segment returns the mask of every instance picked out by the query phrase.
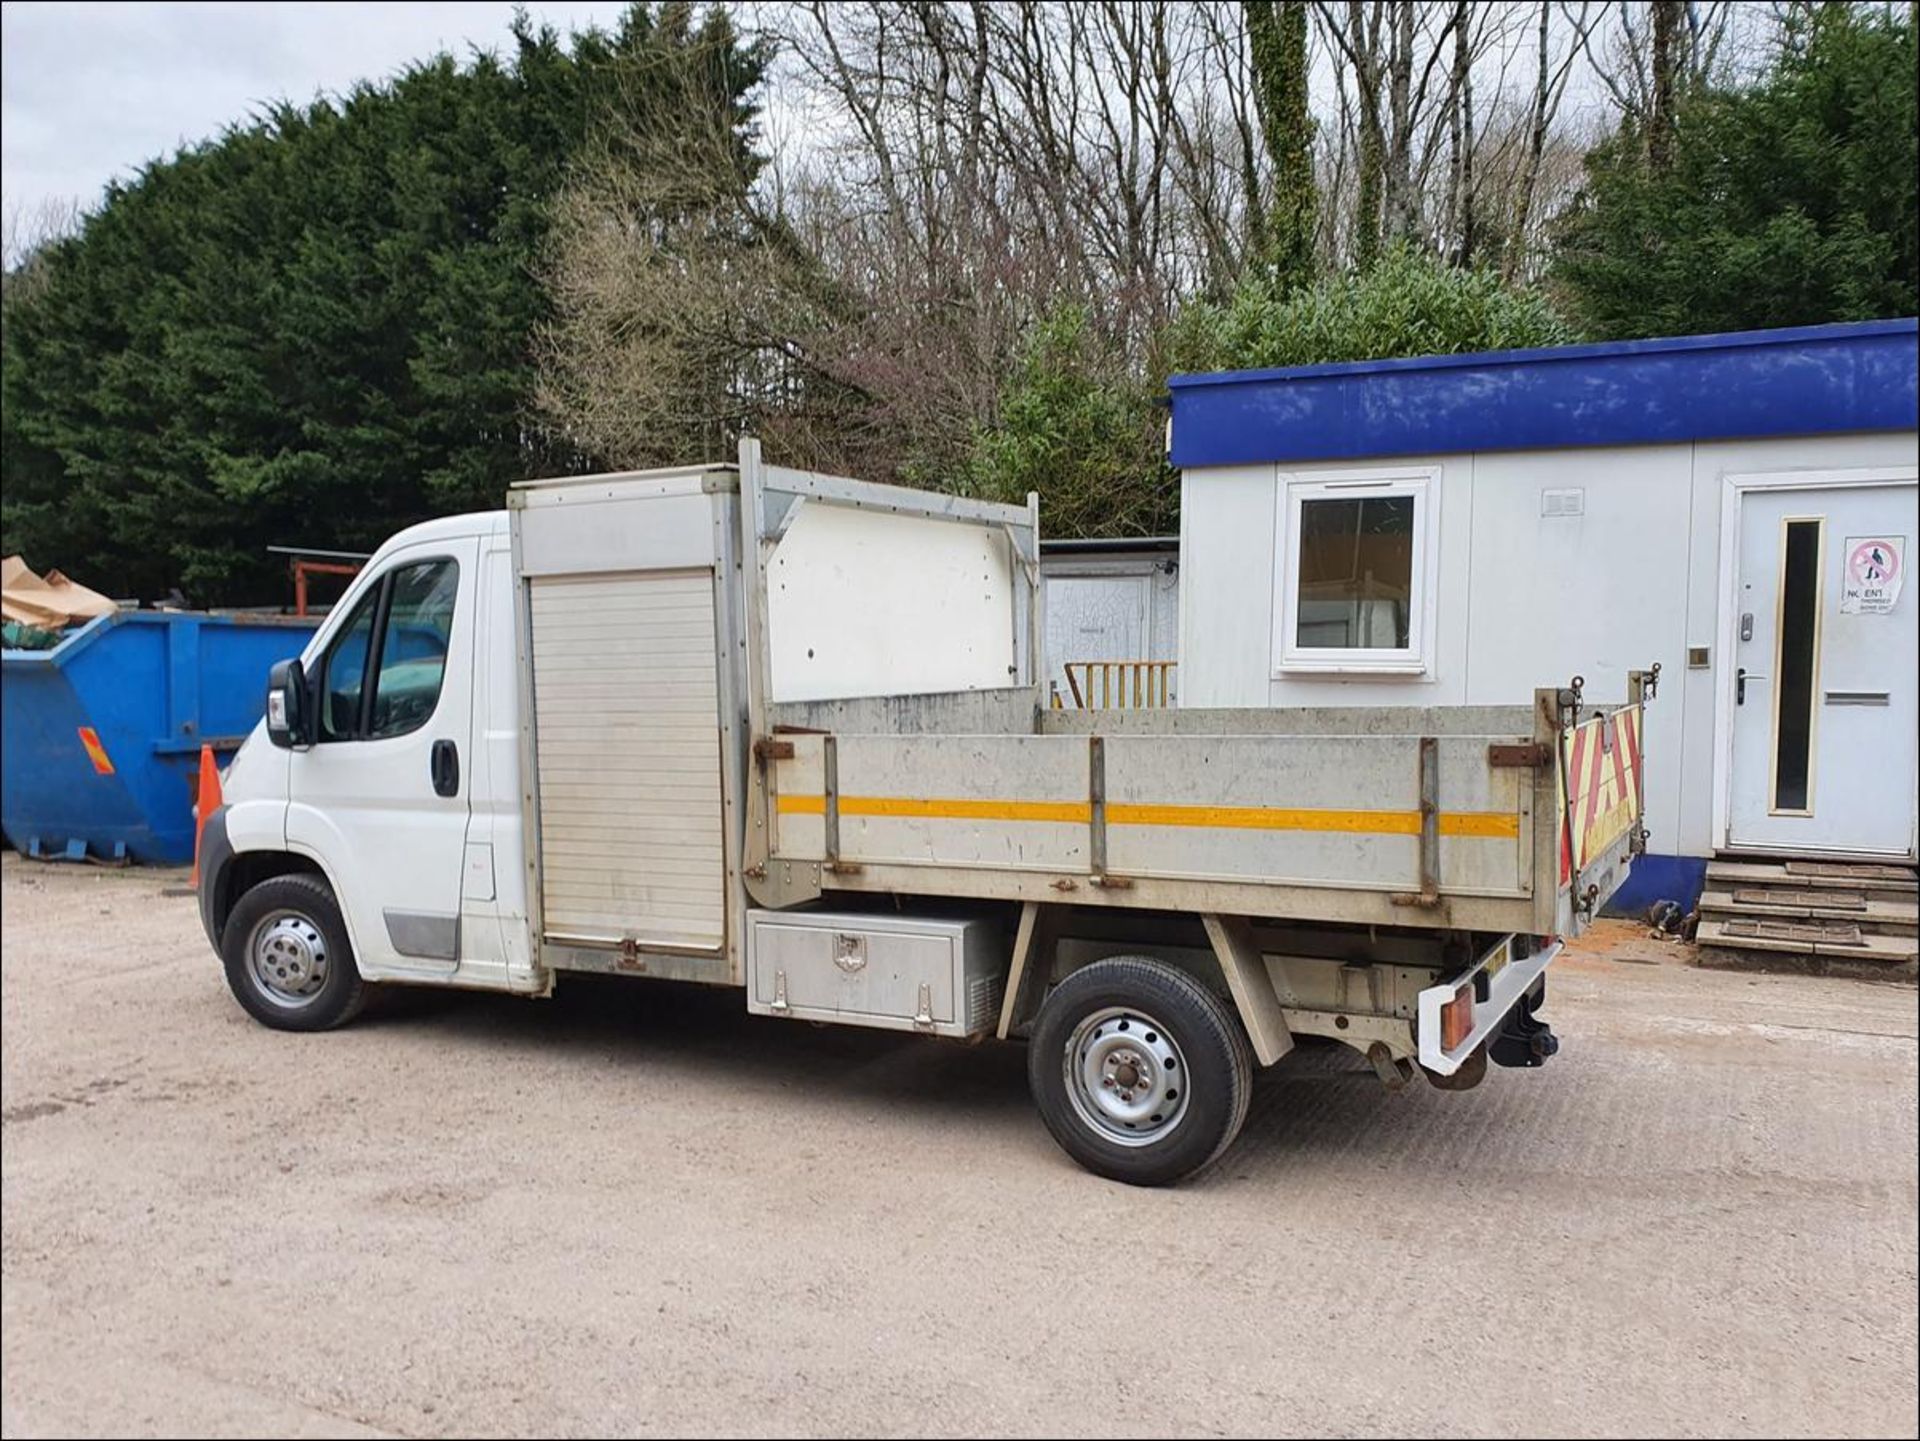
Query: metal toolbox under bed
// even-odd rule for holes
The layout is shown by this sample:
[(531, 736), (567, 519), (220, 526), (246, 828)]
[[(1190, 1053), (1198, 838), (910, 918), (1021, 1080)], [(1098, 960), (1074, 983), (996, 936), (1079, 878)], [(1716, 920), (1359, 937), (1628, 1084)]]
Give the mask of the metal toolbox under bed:
[(867, 913), (757, 910), (747, 913), (749, 1012), (958, 1037), (986, 1034), (997, 1024), (1006, 964), (1001, 931), (988, 920), (911, 918)]

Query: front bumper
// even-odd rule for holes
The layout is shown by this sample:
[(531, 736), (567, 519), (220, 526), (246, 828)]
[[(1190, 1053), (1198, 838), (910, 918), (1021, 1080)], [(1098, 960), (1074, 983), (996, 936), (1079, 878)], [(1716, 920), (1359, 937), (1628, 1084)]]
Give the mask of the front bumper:
[[(1455, 1074), (1480, 1047), (1505, 1034), (1510, 1018), (1524, 1024), (1526, 1049), (1535, 1059), (1528, 1061), (1507, 1060), (1498, 1049), (1492, 1057), (1502, 1064), (1537, 1064), (1556, 1049), (1550, 1029), (1532, 1017), (1540, 998), (1532, 994), (1537, 986), (1544, 992), (1543, 973), (1564, 947), (1558, 939), (1550, 940), (1527, 957), (1514, 956), (1514, 937), (1508, 936), (1487, 951), (1466, 973), (1420, 992), (1417, 999), (1417, 1032), (1420, 1065), (1441, 1077)], [(1471, 986), (1475, 995), (1474, 1024), (1467, 1036), (1452, 1049), (1443, 1049), (1441, 1010), (1465, 986)]]

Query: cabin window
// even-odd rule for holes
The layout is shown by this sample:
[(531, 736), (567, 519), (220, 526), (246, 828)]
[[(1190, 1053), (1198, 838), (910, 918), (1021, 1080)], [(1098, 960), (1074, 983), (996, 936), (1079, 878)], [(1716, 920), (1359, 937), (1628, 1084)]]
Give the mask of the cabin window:
[(1433, 574), (1431, 547), (1435, 493), (1431, 469), (1398, 470), (1280, 478), (1274, 660), (1276, 673), (1315, 672), (1422, 674), (1429, 670)]
[(423, 727), (436, 707), (444, 671), (459, 579), (458, 563), (448, 557), (404, 564), (386, 573), (368, 589), (339, 633), (331, 640), (320, 667), (319, 740), (326, 742), (392, 738)]

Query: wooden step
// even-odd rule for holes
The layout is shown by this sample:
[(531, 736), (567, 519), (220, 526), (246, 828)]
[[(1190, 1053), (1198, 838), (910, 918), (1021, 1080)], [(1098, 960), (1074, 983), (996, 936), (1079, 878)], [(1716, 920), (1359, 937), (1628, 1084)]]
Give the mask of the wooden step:
[(1826, 879), (1839, 879), (1854, 882), (1880, 881), (1910, 885), (1916, 883), (1916, 873), (1912, 867), (1864, 863), (1825, 862), (1791, 859), (1784, 862), (1784, 869), (1791, 877), (1816, 877)]
[(1793, 920), (1781, 918), (1737, 917), (1721, 923), (1722, 932), (1728, 936), (1751, 939), (1771, 939), (1802, 942), (1809, 945), (1824, 944), (1858, 947), (1862, 944), (1862, 932), (1857, 923), (1837, 921)]
[(1920, 942), (1913, 937), (1864, 933), (1849, 923), (1827, 923), (1831, 931), (1820, 924), (1746, 918), (1702, 920), (1697, 933), (1697, 944), (1737, 951), (1761, 951), (1894, 964), (1913, 961), (1920, 956)]
[(1920, 929), (1920, 902), (1874, 899), (1858, 893), (1762, 887), (1740, 887), (1730, 891), (1713, 888), (1703, 892), (1699, 904), (1700, 913), (1811, 919), (1832, 919), (1857, 921), (1863, 929), (1912, 933)]
[[(1842, 866), (1835, 863), (1716, 859), (1707, 864), (1707, 883), (1715, 889), (1731, 891), (1765, 887), (1799, 891), (1839, 891), (1874, 899), (1911, 902), (1920, 892), (1920, 880), (1910, 868), (1884, 865)], [(1791, 866), (1815, 866), (1813, 870), (1792, 870)]]
[(1732, 894), (1733, 902), (1769, 906), (1811, 906), (1843, 911), (1864, 911), (1869, 904), (1864, 893), (1844, 891), (1836, 888), (1827, 890), (1796, 890), (1783, 887), (1760, 886), (1736, 889)]

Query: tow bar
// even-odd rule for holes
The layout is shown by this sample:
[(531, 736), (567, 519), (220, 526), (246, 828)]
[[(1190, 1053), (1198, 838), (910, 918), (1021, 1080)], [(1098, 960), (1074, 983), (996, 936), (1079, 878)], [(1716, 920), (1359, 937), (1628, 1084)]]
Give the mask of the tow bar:
[(1512, 1007), (1499, 1033), (1488, 1046), (1493, 1063), (1509, 1068), (1531, 1068), (1539, 1066), (1558, 1052), (1559, 1042), (1548, 1024), (1538, 1019), (1535, 1014), (1545, 997), (1545, 975)]

